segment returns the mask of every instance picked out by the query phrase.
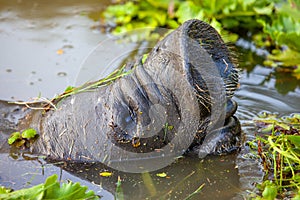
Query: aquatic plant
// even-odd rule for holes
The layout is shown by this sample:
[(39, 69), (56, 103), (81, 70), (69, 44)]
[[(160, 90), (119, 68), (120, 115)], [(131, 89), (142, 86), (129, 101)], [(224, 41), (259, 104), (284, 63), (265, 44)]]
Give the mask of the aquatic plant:
[(28, 147), (34, 142), (37, 137), (37, 135), (36, 130), (35, 130), (31, 128), (24, 130), (22, 133), (18, 132), (16, 132), (12, 133), (8, 139), (8, 143), (9, 145), (13, 145), (17, 147)]
[(261, 192), (262, 197), (255, 195), (255, 199), (275, 199), (275, 197), (294, 199), (300, 199), (300, 114), (296, 114), (279, 118), (277, 115), (263, 113), (259, 118), (255, 119), (256, 124), (260, 128), (255, 140), (248, 143), (253, 150), (255, 155), (260, 158), (265, 174), (264, 181), (257, 184), (257, 187)]
[[(298, 39), (300, 36), (300, 0), (294, 0), (285, 1), (281, 0), (263, 0), (259, 1), (251, 0), (246, 1), (234, 0), (205, 0), (201, 1), (191, 0), (184, 1), (180, 0), (165, 0), (161, 1), (147, 0), (138, 0), (134, 1), (126, 1), (121, 4), (111, 5), (101, 14), (102, 18), (106, 25), (112, 28), (112, 34), (119, 35), (126, 33), (130, 33), (130, 37), (136, 40), (152, 38), (156, 33), (156, 27), (162, 27), (172, 29), (176, 28), (185, 21), (192, 18), (196, 18), (208, 22), (221, 33), (226, 41), (235, 42), (239, 36), (244, 37), (249, 37), (258, 47), (267, 49), (271, 52), (266, 58), (265, 65), (276, 67), (278, 66), (287, 67), (291, 70), (296, 78), (300, 79), (300, 43)], [(141, 32), (136, 31), (134, 37), (132, 31), (140, 28), (153, 27)]]
[(13, 199), (35, 199), (39, 200), (46, 199), (62, 199), (66, 200), (81, 199), (87, 199), (91, 200), (100, 199), (100, 197), (94, 194), (94, 191), (87, 191), (87, 186), (82, 186), (78, 183), (69, 182), (60, 184), (57, 180), (57, 175), (55, 174), (50, 176), (46, 179), (44, 183), (28, 188), (13, 191), (9, 189), (4, 187), (0, 187), (0, 199), (12, 200)]

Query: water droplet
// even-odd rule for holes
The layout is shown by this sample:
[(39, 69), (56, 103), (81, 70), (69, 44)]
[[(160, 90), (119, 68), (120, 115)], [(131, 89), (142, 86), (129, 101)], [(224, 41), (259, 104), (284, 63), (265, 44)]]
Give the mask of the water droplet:
[(65, 72), (59, 72), (56, 74), (60, 77), (64, 77), (67, 76), (67, 73)]

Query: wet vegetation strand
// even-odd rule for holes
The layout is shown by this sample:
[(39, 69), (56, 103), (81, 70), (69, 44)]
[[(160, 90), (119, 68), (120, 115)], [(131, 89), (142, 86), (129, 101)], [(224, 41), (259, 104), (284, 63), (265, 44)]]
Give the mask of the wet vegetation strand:
[(252, 194), (254, 199), (273, 199), (277, 198), (282, 199), (286, 198), (295, 200), (300, 198), (300, 114), (293, 114), (290, 116), (278, 117), (277, 115), (268, 113), (263, 113), (255, 121), (259, 129), (255, 140), (248, 143), (248, 144), (252, 149), (254, 154), (260, 159), (265, 175), (263, 183), (257, 183), (257, 187), (261, 193), (262, 197)]

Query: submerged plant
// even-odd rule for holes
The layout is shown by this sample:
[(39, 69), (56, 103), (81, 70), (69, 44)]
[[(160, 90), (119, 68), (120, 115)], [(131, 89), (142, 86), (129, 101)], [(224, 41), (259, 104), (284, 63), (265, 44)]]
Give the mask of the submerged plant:
[(262, 198), (256, 196), (256, 199), (273, 199), (277, 196), (284, 198), (288, 198), (299, 199), (300, 195), (300, 114), (294, 114), (289, 116), (278, 118), (277, 115), (268, 114), (264, 114), (255, 120), (259, 128), (260, 126), (259, 134), (254, 141), (248, 143), (255, 152), (254, 153), (260, 158), (265, 174), (264, 180), (262, 183), (258, 183), (258, 187), (262, 193)]

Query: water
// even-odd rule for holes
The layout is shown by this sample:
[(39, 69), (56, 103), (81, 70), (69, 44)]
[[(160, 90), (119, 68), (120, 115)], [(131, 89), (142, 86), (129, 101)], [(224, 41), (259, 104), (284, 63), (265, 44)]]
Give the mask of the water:
[[(104, 49), (108, 49), (107, 54), (120, 55), (124, 46), (107, 42), (107, 37), (94, 28), (100, 24), (94, 20), (95, 14), (105, 7), (106, 2), (93, 0), (85, 1), (55, 1), (51, 4), (33, 0), (27, 1), (8, 1), (0, 0), (0, 100), (28, 100), (39, 95), (50, 98), (61, 92), (69, 85), (75, 85), (85, 80), (94, 80), (95, 69), (90, 65), (82, 65), (83, 61), (100, 42)], [(55, 173), (63, 180), (77, 181), (87, 186), (105, 199), (113, 199), (115, 193), (118, 176), (122, 179), (122, 186), (126, 199), (156, 199), (160, 198), (183, 199), (193, 192), (204, 183), (203, 191), (193, 199), (241, 199), (246, 190), (252, 190), (254, 182), (261, 179), (262, 175), (257, 161), (248, 156), (249, 151), (245, 145), (240, 153), (226, 156), (208, 157), (203, 160), (191, 157), (180, 158), (170, 166), (149, 174), (132, 174), (115, 171), (98, 163), (80, 164), (50, 164), (41, 159), (34, 158), (29, 155), (21, 155), (14, 150), (0, 152), (0, 184), (17, 189), (43, 183), (46, 177)], [(283, 115), (300, 111), (300, 83), (292, 76), (274, 72), (261, 66), (262, 59), (249, 51), (238, 48), (237, 52), (241, 52), (241, 85), (234, 98), (240, 104), (236, 115), (240, 118), (246, 140), (253, 139), (255, 130), (252, 120), (260, 111), (278, 112)], [(99, 173), (107, 170), (113, 172), (112, 177), (101, 177)], [(103, 66), (105, 62), (100, 58), (92, 62)], [(102, 69), (103, 73), (97, 72), (104, 76), (108, 73), (107, 69)], [(167, 177), (158, 177), (157, 173), (166, 173)], [(242, 45), (247, 46), (248, 42), (242, 41)], [(102, 52), (105, 58), (106, 54)]]

